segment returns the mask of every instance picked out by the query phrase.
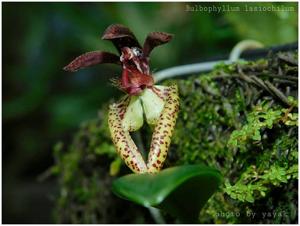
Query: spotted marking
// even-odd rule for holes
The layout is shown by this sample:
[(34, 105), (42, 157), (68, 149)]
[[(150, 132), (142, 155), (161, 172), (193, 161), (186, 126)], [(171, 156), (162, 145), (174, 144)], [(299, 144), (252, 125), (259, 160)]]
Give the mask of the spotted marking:
[(110, 105), (108, 123), (113, 142), (119, 154), (128, 167), (135, 173), (156, 173), (160, 171), (166, 158), (171, 139), (172, 133), (174, 129), (179, 108), (179, 104), (178, 89), (176, 85), (169, 86), (171, 87), (155, 86), (154, 90), (156, 94), (163, 98), (165, 105), (163, 110), (157, 121), (153, 134), (147, 164), (145, 162), (132, 139), (128, 130), (125, 130), (122, 124), (127, 107), (131, 99), (127, 96), (120, 101), (119, 103)]
[(159, 172), (162, 167), (167, 155), (168, 150), (171, 140), (172, 133), (174, 129), (179, 108), (179, 102), (178, 89), (176, 85), (172, 85), (164, 90), (165, 105), (163, 110), (155, 127), (153, 132), (150, 150), (147, 163), (148, 173), (155, 173)]
[(129, 168), (135, 173), (147, 173), (147, 167), (143, 159), (141, 154), (132, 139), (130, 135), (129, 131), (125, 131), (122, 125), (122, 121), (121, 117), (124, 113), (128, 104), (128, 100), (124, 99), (118, 104), (113, 104), (109, 106), (109, 112), (108, 123), (112, 139), (118, 153)]

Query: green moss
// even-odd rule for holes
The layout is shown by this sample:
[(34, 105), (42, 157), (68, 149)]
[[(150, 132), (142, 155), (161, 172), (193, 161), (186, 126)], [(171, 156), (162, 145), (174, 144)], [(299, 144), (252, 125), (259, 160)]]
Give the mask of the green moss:
[[(114, 196), (110, 191), (111, 183), (115, 175), (119, 172), (121, 162), (115, 151), (114, 147), (111, 142), (107, 124), (106, 114), (100, 114), (99, 119), (89, 121), (82, 124), (75, 135), (71, 144), (64, 147), (62, 143), (57, 144), (54, 151), (56, 164), (53, 168), (55, 173), (59, 175), (60, 193), (57, 202), (57, 206), (54, 213), (57, 223), (139, 223), (152, 222), (149, 218), (148, 213), (145, 209), (136, 205), (122, 200)], [(122, 173), (125, 174), (129, 172), (124, 166)], [(126, 209), (122, 208), (126, 205)]]
[[(297, 81), (298, 70), (295, 55), (290, 53), (285, 54), (281, 53), (268, 59), (254, 62), (240, 62), (230, 65), (219, 65), (212, 72), (175, 81), (178, 85), (181, 99), (179, 115), (165, 167), (186, 164), (202, 163), (219, 169), (225, 177), (224, 183), (220, 189), (208, 202), (200, 214), (200, 223), (297, 223), (298, 137)], [(123, 223), (141, 222), (146, 223), (153, 223), (146, 209), (121, 200), (113, 196), (110, 191), (110, 185), (115, 175), (120, 176), (130, 172), (119, 159), (111, 142), (107, 125), (107, 106), (103, 106), (98, 119), (83, 124), (69, 146), (57, 145), (55, 153), (57, 162), (52, 171), (59, 175), (61, 189), (61, 193), (58, 198), (56, 215), (58, 222), (81, 223), (110, 223), (114, 222)], [(151, 136), (151, 131), (150, 127), (144, 127), (140, 133), (134, 135), (140, 145), (148, 147)], [(167, 223), (175, 223), (175, 219), (165, 215)], [(173, 81), (165, 81), (165, 84), (175, 83)]]

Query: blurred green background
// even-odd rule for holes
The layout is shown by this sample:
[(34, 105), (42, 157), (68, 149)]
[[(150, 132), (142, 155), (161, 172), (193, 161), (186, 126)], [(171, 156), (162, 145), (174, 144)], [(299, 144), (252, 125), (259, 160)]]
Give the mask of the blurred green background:
[[(163, 31), (175, 34), (174, 40), (164, 47), (155, 49), (151, 57), (152, 72), (178, 65), (199, 62), (226, 56), (236, 43), (244, 39), (254, 39), (268, 46), (297, 42), (298, 3), (293, 3), (136, 3), (12, 3), (4, 2), (2, 6), (2, 78), (3, 100), (2, 110), (3, 134), (2, 138), (3, 206), (3, 223), (53, 223), (52, 212), (55, 196), (58, 190), (55, 178), (47, 176), (47, 169), (53, 164), (52, 147), (58, 140), (69, 141), (80, 123), (88, 119), (97, 117), (97, 110), (113, 96), (117, 96), (121, 94), (110, 85), (109, 79), (120, 75), (120, 67), (112, 65), (99, 65), (72, 74), (63, 71), (62, 67), (69, 63), (73, 58), (85, 52), (96, 50), (116, 51), (110, 42), (101, 40), (101, 36), (106, 27), (113, 23), (121, 23), (131, 28), (142, 44), (148, 32), (155, 31)], [(240, 7), (240, 12), (187, 12), (187, 6), (193, 7), (197, 5), (203, 7), (219, 6), (224, 7)], [(293, 11), (281, 11), (247, 12), (243, 11), (245, 4), (249, 6), (264, 6), (293, 7)]]

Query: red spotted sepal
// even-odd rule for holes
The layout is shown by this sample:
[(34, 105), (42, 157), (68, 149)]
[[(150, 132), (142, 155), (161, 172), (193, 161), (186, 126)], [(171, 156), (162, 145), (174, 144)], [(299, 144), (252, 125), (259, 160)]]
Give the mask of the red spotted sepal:
[(124, 116), (129, 105), (130, 99), (129, 95), (127, 97), (122, 99), (119, 103), (115, 103), (109, 106), (109, 113), (108, 122), (112, 140), (116, 148), (118, 153), (126, 164), (133, 172), (138, 173), (147, 173), (147, 167), (142, 157), (142, 156), (130, 135), (130, 128), (124, 126)]
[(176, 85), (172, 85), (172, 86), (164, 88), (164, 107), (156, 123), (152, 137), (151, 145), (150, 150), (148, 157), (147, 165), (148, 173), (156, 173), (160, 171), (167, 156), (168, 151), (171, 140), (172, 134), (175, 126), (178, 113), (179, 109), (179, 102), (178, 89)]
[[(166, 158), (171, 139), (172, 133), (174, 129), (179, 108), (179, 103), (178, 90), (176, 84), (169, 87), (163, 86), (154, 86), (150, 89), (146, 89), (138, 96), (127, 96), (120, 101), (119, 103), (110, 105), (108, 122), (113, 142), (116, 147), (117, 151), (128, 167), (135, 173), (156, 173), (160, 171)], [(147, 123), (154, 126), (154, 130), (147, 162), (143, 159), (141, 154), (130, 136), (130, 132), (136, 131), (143, 125), (144, 115), (146, 119)]]

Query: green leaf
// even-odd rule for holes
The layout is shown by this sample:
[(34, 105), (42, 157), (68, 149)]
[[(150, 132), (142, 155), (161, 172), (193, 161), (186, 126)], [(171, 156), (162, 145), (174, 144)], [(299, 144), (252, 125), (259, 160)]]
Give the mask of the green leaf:
[(249, 193), (247, 194), (245, 200), (246, 198), (246, 201), (253, 203), (254, 201), (254, 196), (253, 198), (252, 194)]
[(169, 213), (180, 220), (184, 223), (194, 223), (198, 221), (198, 216), (202, 207), (217, 189), (221, 182), (222, 177), (220, 173), (215, 169), (200, 165), (186, 165), (184, 166), (174, 167), (166, 169), (157, 174), (131, 174), (120, 178), (113, 182), (112, 189), (113, 192), (120, 197), (144, 206), (147, 207), (151, 206), (159, 208)]
[(259, 130), (256, 130), (253, 137), (252, 138), (253, 140), (260, 141), (261, 139), (261, 135)]

